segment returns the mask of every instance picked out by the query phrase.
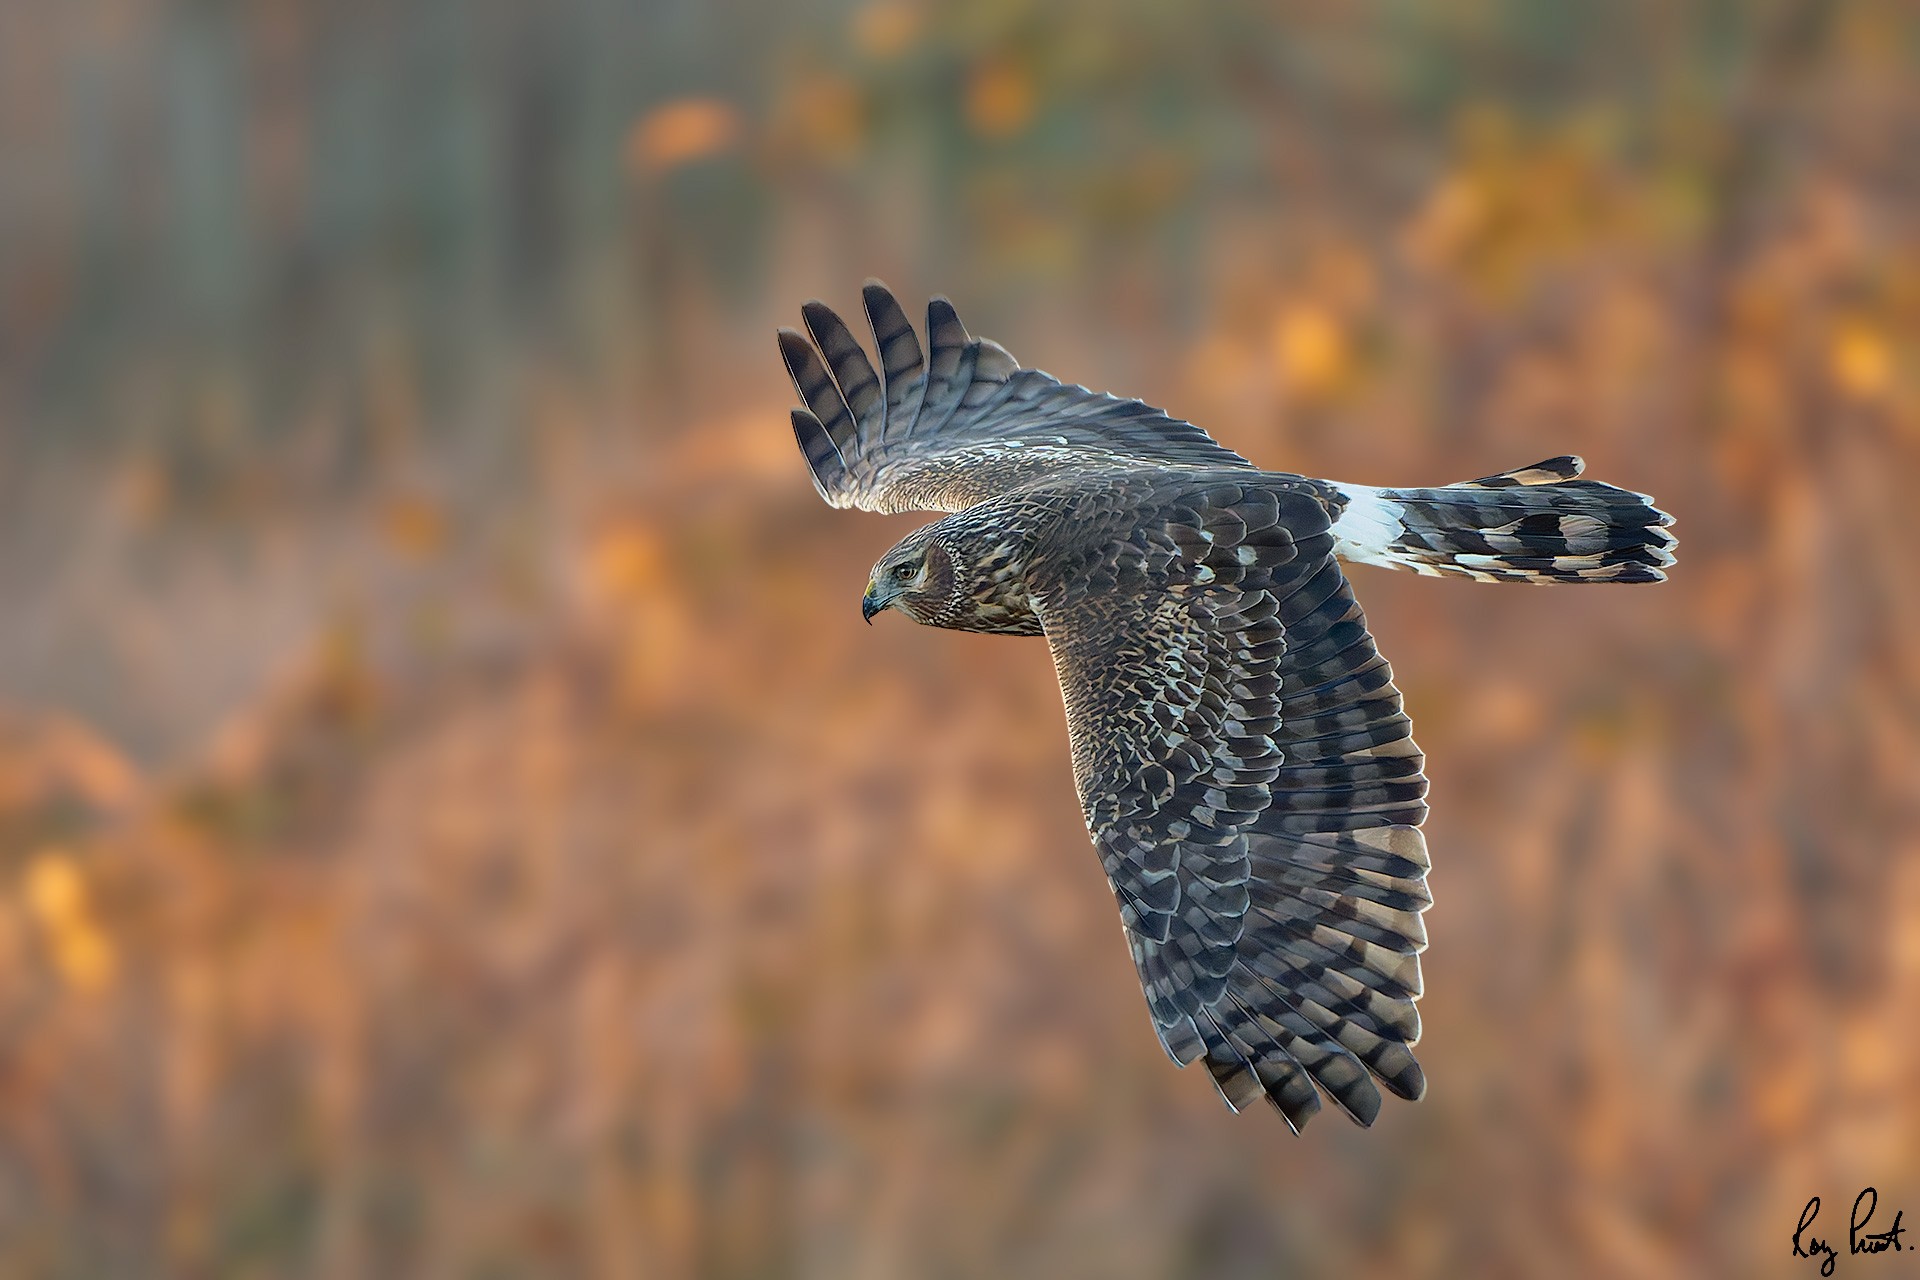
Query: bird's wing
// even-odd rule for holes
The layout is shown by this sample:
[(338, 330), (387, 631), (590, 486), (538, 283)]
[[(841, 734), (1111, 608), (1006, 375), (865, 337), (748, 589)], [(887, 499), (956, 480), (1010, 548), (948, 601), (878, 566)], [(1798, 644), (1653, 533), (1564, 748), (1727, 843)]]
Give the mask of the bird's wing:
[(1265, 1095), (1296, 1129), (1320, 1107), (1314, 1081), (1357, 1122), (1371, 1124), (1381, 1100), (1371, 1076), (1401, 1097), (1420, 1097), (1425, 1080), (1409, 1048), (1417, 1038), (1428, 858), (1420, 831), (1427, 784), (1399, 694), (1335, 559), (1325, 510), (1304, 483), (1218, 472), (1208, 479), (1123, 477), (1081, 499), (1049, 547), (1035, 594), (1066, 702), (1076, 780), (1088, 826), (1116, 898), (1160, 1040), (1180, 1065), (1203, 1056), (1223, 1097), (1236, 1110)]
[(864, 304), (881, 367), (879, 373), (841, 318), (818, 301), (803, 306), (807, 335), (788, 328), (778, 331), (782, 356), (805, 406), (792, 412), (795, 434), (822, 497), (833, 506), (882, 511), (955, 511), (1037, 480), (1098, 465), (1144, 461), (1224, 467), (1252, 465), (1198, 428), (1151, 406), (1063, 383), (1040, 371), (1025, 370), (997, 343), (970, 337), (946, 298), (929, 303), (926, 351), (891, 291), (872, 280), (864, 288)]

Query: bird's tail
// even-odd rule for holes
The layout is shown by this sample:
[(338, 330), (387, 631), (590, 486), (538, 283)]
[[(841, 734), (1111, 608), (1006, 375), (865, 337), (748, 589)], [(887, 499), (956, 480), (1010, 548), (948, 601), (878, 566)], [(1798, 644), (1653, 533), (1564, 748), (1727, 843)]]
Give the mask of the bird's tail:
[(1676, 539), (1667, 530), (1673, 518), (1655, 507), (1648, 496), (1579, 477), (1585, 464), (1578, 457), (1562, 456), (1504, 473), (1442, 487), (1400, 489), (1331, 483), (1339, 509), (1332, 527), (1336, 554), (1349, 561), (1407, 569), (1426, 575), (1461, 576), (1483, 581), (1554, 582), (1658, 582), (1673, 562)]

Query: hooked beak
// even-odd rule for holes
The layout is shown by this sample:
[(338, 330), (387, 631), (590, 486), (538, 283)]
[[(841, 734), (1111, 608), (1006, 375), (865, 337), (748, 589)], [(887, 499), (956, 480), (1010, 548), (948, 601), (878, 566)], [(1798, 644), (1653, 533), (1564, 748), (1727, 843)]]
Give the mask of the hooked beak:
[(888, 606), (878, 598), (878, 589), (876, 583), (870, 579), (861, 603), (862, 618), (870, 625), (874, 616)]

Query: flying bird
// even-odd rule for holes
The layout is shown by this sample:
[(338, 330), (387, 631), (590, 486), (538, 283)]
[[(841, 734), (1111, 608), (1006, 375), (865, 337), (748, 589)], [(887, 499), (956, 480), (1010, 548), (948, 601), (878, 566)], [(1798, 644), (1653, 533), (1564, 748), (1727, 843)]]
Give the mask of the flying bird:
[(1411, 1101), (1424, 1095), (1425, 1075), (1415, 1058), (1429, 858), (1422, 831), (1428, 785), (1401, 698), (1339, 564), (1342, 560), (1491, 582), (1638, 583), (1662, 581), (1673, 558), (1672, 520), (1644, 495), (1581, 478), (1582, 460), (1568, 455), (1472, 481), (1429, 488), (1377, 488), (1264, 470), (1163, 410), (1024, 370), (1002, 346), (970, 335), (946, 298), (930, 302), (924, 346), (891, 291), (871, 280), (862, 294), (878, 367), (838, 315), (817, 301), (802, 307), (806, 333), (781, 328), (777, 344), (802, 401), (791, 422), (818, 492), (833, 507), (950, 513), (904, 538), (874, 565), (860, 607), (867, 620), (888, 609), (932, 627), (1047, 638), (1065, 703), (1075, 783), (1161, 1043), (1177, 1065), (1203, 1060), (1225, 1102), (1237, 1112), (1264, 1097), (1296, 1131), (1329, 1099), (1362, 1126), (1378, 1116), (1382, 1088)]

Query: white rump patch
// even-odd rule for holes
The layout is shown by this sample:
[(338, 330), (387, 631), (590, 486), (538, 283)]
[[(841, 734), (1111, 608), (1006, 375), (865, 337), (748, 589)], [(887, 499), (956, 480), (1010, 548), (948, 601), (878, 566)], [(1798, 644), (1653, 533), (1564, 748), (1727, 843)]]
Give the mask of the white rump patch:
[(1347, 561), (1393, 567), (1405, 566), (1403, 555), (1389, 551), (1393, 542), (1406, 530), (1403, 504), (1384, 497), (1383, 490), (1356, 484), (1330, 482), (1348, 501), (1331, 528), (1336, 556)]

